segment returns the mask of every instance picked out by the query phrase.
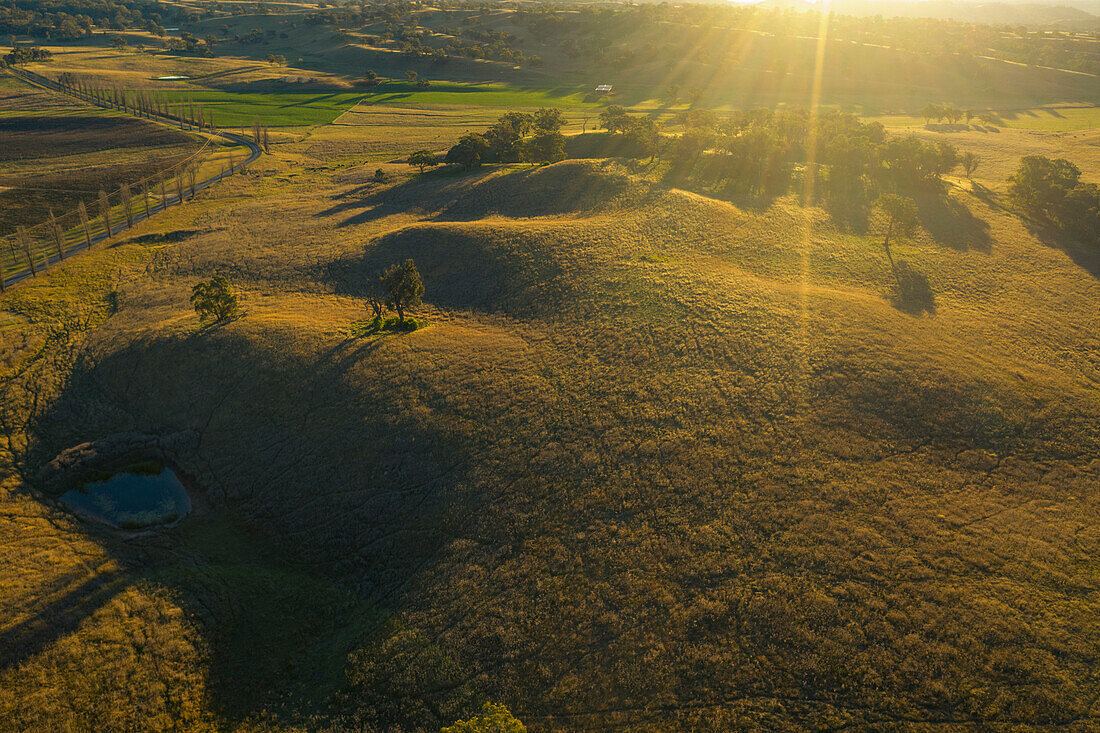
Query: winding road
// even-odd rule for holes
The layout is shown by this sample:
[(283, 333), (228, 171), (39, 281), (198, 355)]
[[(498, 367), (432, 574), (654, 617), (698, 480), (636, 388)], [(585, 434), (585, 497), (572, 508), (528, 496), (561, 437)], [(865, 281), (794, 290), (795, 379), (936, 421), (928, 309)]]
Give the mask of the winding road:
[[(263, 151), (256, 142), (242, 135), (226, 131), (214, 130), (211, 134), (248, 148), (250, 154), (241, 162), (235, 164), (228, 170), (195, 183), (194, 189), (196, 193), (211, 186), (225, 177), (240, 171), (260, 157)], [(7, 72), (29, 84), (72, 96), (87, 103), (107, 109), (116, 109), (98, 100), (74, 92), (43, 76), (21, 69), (10, 68)], [(105, 231), (91, 237), (91, 245), (85, 241), (64, 250), (63, 255), (54, 255), (44, 258), (37, 269), (45, 269), (92, 245), (104, 241), (128, 228), (128, 224), (124, 220), (120, 225), (111, 229), (110, 236)], [(188, 198), (187, 193), (181, 194), (166, 195), (164, 200), (150, 208), (149, 214), (142, 212), (134, 215), (133, 219), (135, 224)], [(3, 279), (3, 285), (5, 289), (33, 275), (29, 266), (23, 270)], [(180, 124), (178, 120), (158, 114), (150, 114), (149, 118), (176, 126)]]

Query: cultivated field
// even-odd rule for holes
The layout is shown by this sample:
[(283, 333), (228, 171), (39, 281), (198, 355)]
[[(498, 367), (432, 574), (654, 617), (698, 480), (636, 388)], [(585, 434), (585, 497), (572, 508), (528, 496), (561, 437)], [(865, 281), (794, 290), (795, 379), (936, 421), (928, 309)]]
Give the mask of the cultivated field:
[(181, 161), (199, 149), (201, 140), (161, 125), (100, 109), (34, 88), (9, 77), (0, 77), (0, 131), (5, 143), (0, 150), (0, 235), (8, 235), (18, 225), (31, 226), (44, 220), (52, 209), (58, 214), (73, 208), (81, 198), (90, 206), (100, 190), (114, 191), (120, 184), (133, 182)]

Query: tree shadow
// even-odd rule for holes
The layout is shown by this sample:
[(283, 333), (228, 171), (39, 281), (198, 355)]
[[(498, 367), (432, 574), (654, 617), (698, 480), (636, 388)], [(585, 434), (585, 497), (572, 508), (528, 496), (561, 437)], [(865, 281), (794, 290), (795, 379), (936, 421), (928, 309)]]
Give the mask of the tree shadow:
[(961, 202), (946, 194), (926, 193), (915, 196), (918, 212), (918, 217), (923, 228), (939, 243), (960, 251), (975, 250), (987, 253), (991, 251), (992, 241), (989, 224), (976, 216)]
[(57, 578), (48, 588), (34, 588), (35, 596), (51, 599), (36, 607), (29, 616), (0, 633), (0, 672), (10, 669), (47, 648), (54, 642), (75, 631), (85, 619), (108, 602), (116, 593), (121, 574), (116, 572), (105, 572), (92, 576), (82, 572), (75, 571)]
[(1100, 247), (1096, 244), (1090, 245), (1051, 225), (1031, 219), (1024, 219), (1025, 223), (1030, 233), (1045, 245), (1062, 251), (1077, 265), (1094, 277), (1100, 279)]
[(930, 283), (926, 275), (912, 266), (908, 262), (899, 259), (894, 267), (895, 284), (891, 299), (897, 309), (915, 315), (935, 312), (935, 297)]

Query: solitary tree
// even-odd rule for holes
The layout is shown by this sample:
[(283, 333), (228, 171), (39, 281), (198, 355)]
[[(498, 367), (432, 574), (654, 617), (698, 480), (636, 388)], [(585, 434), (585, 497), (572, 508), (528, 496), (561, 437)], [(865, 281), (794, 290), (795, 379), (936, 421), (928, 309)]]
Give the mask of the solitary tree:
[(912, 231), (916, 224), (917, 210), (914, 201), (910, 198), (894, 194), (885, 194), (876, 201), (876, 205), (885, 217), (883, 245), (891, 265), (892, 270), (896, 273), (897, 269), (890, 248), (891, 237), (899, 238), (906, 235)]
[(420, 304), (424, 289), (421, 277), (412, 259), (408, 259), (402, 264), (393, 264), (383, 272), (380, 279), (387, 296), (387, 305), (398, 311), (399, 321), (404, 322), (406, 309), (412, 308)]
[(979, 156), (972, 152), (965, 152), (960, 157), (959, 161), (968, 179), (970, 179), (979, 165), (981, 160)]
[(410, 165), (419, 167), (421, 173), (423, 173), (426, 167), (434, 166), (438, 164), (435, 154), (429, 150), (424, 149), (413, 152), (409, 157), (408, 161)]
[(450, 726), (443, 728), (441, 733), (526, 733), (526, 728), (521, 721), (515, 718), (505, 706), (500, 704), (485, 703), (478, 715), (466, 720), (459, 720)]
[(211, 317), (218, 323), (227, 320), (238, 312), (239, 308), (238, 298), (230, 286), (228, 281), (224, 276), (218, 275), (208, 281), (200, 282), (193, 287), (190, 301), (201, 321)]

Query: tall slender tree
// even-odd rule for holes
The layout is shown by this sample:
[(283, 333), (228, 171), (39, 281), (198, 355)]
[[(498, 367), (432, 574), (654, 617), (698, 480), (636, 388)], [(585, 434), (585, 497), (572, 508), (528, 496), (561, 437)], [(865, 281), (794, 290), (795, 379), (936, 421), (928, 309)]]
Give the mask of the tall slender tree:
[(33, 255), (31, 246), (24, 227), (21, 225), (17, 227), (17, 236), (21, 247), (25, 253), (32, 276), (36, 276), (37, 272), (35, 259)]
[(83, 200), (78, 201), (78, 213), (85, 236), (86, 246), (90, 248), (92, 244), (91, 234), (88, 214), (87, 209)]
[(102, 188), (98, 195), (100, 214), (103, 218), (105, 231), (108, 239), (113, 236), (110, 214), (110, 202), (107, 194)]
[(119, 192), (120, 200), (123, 206), (123, 211), (127, 222), (127, 226), (132, 228), (134, 221), (132, 193), (130, 187), (124, 183), (120, 185)]
[(55, 244), (59, 259), (64, 259), (63, 234), (62, 229), (52, 209), (50, 209), (49, 216), (48, 225)]

